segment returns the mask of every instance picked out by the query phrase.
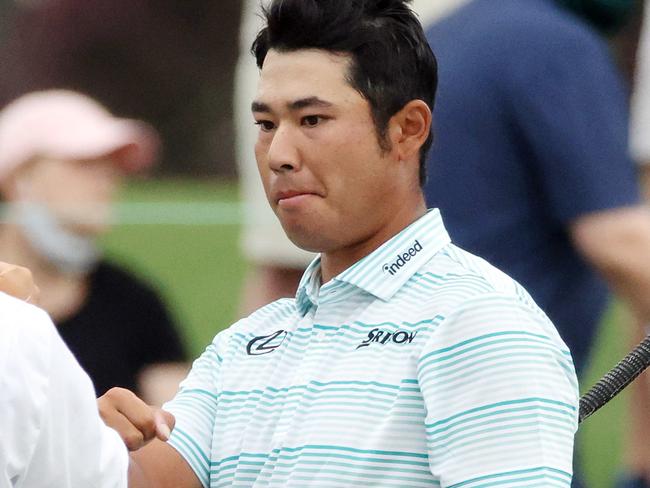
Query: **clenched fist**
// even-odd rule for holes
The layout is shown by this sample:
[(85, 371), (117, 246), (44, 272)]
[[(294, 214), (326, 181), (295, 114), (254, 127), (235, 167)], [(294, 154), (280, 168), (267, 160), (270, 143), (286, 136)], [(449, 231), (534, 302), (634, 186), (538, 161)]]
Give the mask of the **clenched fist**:
[(115, 387), (111, 389), (98, 399), (99, 413), (105, 424), (117, 431), (130, 451), (134, 451), (139, 449), (155, 438), (167, 441), (176, 421), (172, 414), (155, 407), (150, 407), (129, 390)]

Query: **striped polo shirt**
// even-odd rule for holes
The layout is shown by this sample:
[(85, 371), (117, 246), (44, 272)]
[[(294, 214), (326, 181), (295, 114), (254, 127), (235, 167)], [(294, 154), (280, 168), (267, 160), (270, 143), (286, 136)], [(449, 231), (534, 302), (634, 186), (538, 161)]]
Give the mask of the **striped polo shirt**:
[(176, 426), (169, 442), (187, 461), (205, 487), (419, 487), (570, 486), (573, 440), (577, 425), (577, 383), (571, 356), (552, 324), (521, 286), (491, 265), (451, 244), (438, 210), (431, 211), (326, 284), (321, 284), (319, 258), (307, 268), (294, 299), (282, 299), (262, 308), (219, 334), (193, 366), (175, 399), (165, 406), (176, 416)]

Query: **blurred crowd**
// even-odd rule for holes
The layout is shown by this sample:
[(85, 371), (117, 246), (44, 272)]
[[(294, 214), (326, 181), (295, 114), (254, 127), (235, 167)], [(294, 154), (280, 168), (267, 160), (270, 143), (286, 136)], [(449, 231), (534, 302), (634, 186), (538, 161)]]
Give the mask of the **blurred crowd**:
[[(93, 380), (97, 396), (116, 384), (136, 391), (150, 403), (159, 404), (172, 396), (187, 367), (181, 329), (155, 290), (144, 279), (103, 258), (96, 239), (109, 230), (110, 212), (120, 183), (132, 174), (153, 168), (160, 175), (231, 178), (238, 173), (245, 210), (241, 246), (250, 265), (241, 295), (241, 312), (246, 313), (277, 298), (293, 294), (303, 271), (313, 256), (290, 243), (268, 207), (252, 155), (256, 133), (249, 113), (258, 73), (249, 49), (258, 27), (258, 0), (175, 1), (24, 0), (0, 4), (0, 105), (0, 196), (9, 206), (0, 233), (0, 259), (30, 267), (41, 290), (41, 306), (49, 313), (66, 343)], [(434, 115), (436, 139), (428, 161), (426, 192), (429, 206), (441, 208), (452, 238), (462, 247), (490, 261), (522, 283), (551, 318), (572, 351), (579, 374), (584, 374), (597, 332), (615, 296), (629, 307), (633, 320), (619, 325), (637, 341), (646, 334), (650, 316), (650, 215), (645, 200), (650, 194), (650, 7), (637, 0), (418, 0), (412, 5), (419, 14), (439, 63), (439, 90)], [(633, 422), (617, 484), (622, 488), (650, 487), (650, 384), (645, 378), (636, 384), (629, 412)], [(574, 486), (581, 486), (580, 468)]]
[(234, 40), (237, 35), (240, 11), (240, 0), (178, 2), (173, 0), (54, 0), (11, 0), (0, 2), (0, 64), (3, 74), (0, 80), (0, 105), (28, 92), (56, 87), (76, 90), (95, 98), (120, 116), (147, 120), (160, 132), (165, 148), (156, 172), (168, 175), (233, 176), (232, 154), (233, 148), (230, 130), (232, 79), (237, 52)]

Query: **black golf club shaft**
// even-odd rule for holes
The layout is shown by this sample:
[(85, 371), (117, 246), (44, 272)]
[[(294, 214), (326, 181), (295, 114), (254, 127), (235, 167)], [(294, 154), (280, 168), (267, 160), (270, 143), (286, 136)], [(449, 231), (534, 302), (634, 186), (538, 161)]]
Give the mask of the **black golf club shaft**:
[(642, 373), (650, 364), (650, 334), (613, 368), (607, 373), (588, 391), (580, 398), (579, 407), (579, 423), (587, 418), (613, 398)]

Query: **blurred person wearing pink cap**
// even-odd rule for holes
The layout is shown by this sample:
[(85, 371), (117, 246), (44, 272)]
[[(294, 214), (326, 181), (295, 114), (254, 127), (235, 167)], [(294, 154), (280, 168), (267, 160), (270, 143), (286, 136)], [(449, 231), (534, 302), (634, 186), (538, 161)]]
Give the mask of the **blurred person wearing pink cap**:
[(65, 342), (92, 379), (98, 396), (113, 386), (123, 386), (139, 392), (152, 404), (160, 404), (174, 393), (185, 372), (183, 346), (170, 315), (155, 292), (130, 273), (104, 260), (96, 241), (109, 227), (113, 202), (123, 176), (149, 167), (154, 163), (159, 149), (158, 136), (151, 127), (140, 121), (116, 118), (97, 102), (81, 94), (63, 90), (49, 90), (28, 94), (12, 102), (0, 112), (0, 194), (7, 205), (4, 225), (0, 227), (0, 258), (30, 268), (41, 290), (40, 304), (51, 316)]

